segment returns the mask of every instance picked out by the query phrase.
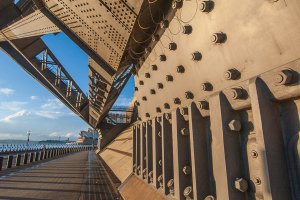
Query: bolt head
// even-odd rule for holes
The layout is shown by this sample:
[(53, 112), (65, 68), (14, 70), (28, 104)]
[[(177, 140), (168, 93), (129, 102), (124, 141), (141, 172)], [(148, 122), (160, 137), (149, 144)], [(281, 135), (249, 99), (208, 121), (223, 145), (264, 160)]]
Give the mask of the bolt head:
[(225, 42), (227, 38), (226, 34), (225, 34), (221, 32), (217, 33), (214, 33), (211, 38), (211, 41), (215, 44), (220, 44)]
[(199, 104), (199, 108), (202, 110), (208, 110), (209, 108), (209, 103), (207, 101), (203, 100), (204, 101), (200, 101)]
[(170, 179), (167, 184), (168, 189), (169, 188), (173, 188), (174, 186), (174, 180), (172, 179)]
[(184, 107), (180, 109), (180, 111), (181, 115), (185, 116), (188, 115), (188, 108), (186, 107)]
[(208, 12), (207, 13), (211, 11), (212, 11), (212, 10), (214, 7), (214, 2), (212, 1), (202, 1), (200, 5), (200, 11), (204, 12)]
[(150, 92), (150, 94), (155, 95), (153, 94), (157, 94), (156, 93), (154, 89), (151, 89)]
[(186, 99), (193, 99), (194, 97), (193, 93), (189, 91), (185, 92), (185, 95)]
[(163, 89), (163, 84), (161, 83), (157, 83), (158, 90), (159, 89)]
[(177, 49), (177, 44), (173, 42), (171, 43), (169, 43), (169, 50), (174, 51)]
[(211, 83), (207, 82), (203, 83), (201, 85), (202, 90), (205, 91), (212, 91), (213, 87)]
[(185, 25), (183, 28), (183, 34), (191, 34), (192, 33), (192, 29), (193, 30), (191, 25)]
[(233, 131), (240, 131), (242, 127), (241, 122), (238, 120), (231, 120), (228, 125), (230, 130)]
[(178, 73), (184, 73), (185, 72), (185, 68), (181, 65), (176, 67), (178, 68), (176, 69)]
[(166, 75), (166, 81), (168, 82), (172, 82), (173, 80), (173, 76), (171, 75)]
[(160, 61), (163, 61), (161, 62), (166, 61), (167, 57), (166, 59), (166, 55), (162, 54), (161, 56), (160, 54)]
[(164, 106), (165, 109), (170, 109), (170, 105), (167, 103), (165, 103)]
[(142, 99), (143, 101), (147, 101), (147, 97), (145, 96), (143, 96)]
[(160, 27), (163, 29), (165, 29), (169, 27), (169, 21), (167, 20), (162, 20), (160, 24)]
[(186, 128), (182, 128), (181, 131), (181, 135), (184, 136), (188, 136), (189, 134), (189, 130)]
[(240, 99), (242, 99), (244, 96), (244, 90), (240, 88), (232, 88), (230, 92), (231, 98), (235, 100)]
[(158, 68), (157, 65), (152, 65), (152, 69), (153, 71), (157, 71)]
[(172, 8), (174, 9), (178, 9), (182, 8), (183, 2), (182, 0), (173, 0), (172, 4)]
[(234, 69), (231, 69), (227, 70), (224, 74), (224, 78), (228, 80), (237, 80), (239, 78), (240, 74), (238, 70)]
[(167, 113), (165, 113), (164, 116), (167, 120), (170, 120), (171, 118), (171, 114)]
[(160, 107), (156, 107), (156, 111), (157, 113), (161, 113), (161, 108)]
[(176, 105), (181, 104), (181, 100), (177, 97), (178, 98), (174, 98), (174, 104), (178, 104)]
[(138, 87), (135, 87), (135, 91), (138, 91)]
[(159, 41), (159, 35), (155, 34), (156, 35), (152, 35), (152, 42)]
[(213, 196), (208, 196), (203, 200), (215, 200), (215, 197)]
[(293, 71), (289, 70), (282, 70), (281, 72), (277, 73), (274, 77), (275, 86), (276, 85), (288, 85), (292, 83), (293, 81), (293, 73), (294, 75)]
[(241, 192), (246, 192), (248, 189), (248, 183), (245, 179), (241, 178), (239, 178), (235, 180), (235, 188)]
[(200, 61), (202, 58), (202, 54), (200, 52), (196, 51), (197, 52), (192, 53), (192, 60), (195, 61)]
[(188, 175), (192, 173), (191, 167), (189, 166), (184, 166), (182, 170), (185, 175)]
[(149, 118), (151, 116), (149, 115), (151, 114), (147, 113), (144, 115)]
[(144, 85), (144, 83), (141, 79), (139, 82), (140, 85)]
[(185, 188), (184, 191), (184, 196), (187, 197), (191, 198), (192, 196), (192, 188), (193, 187), (189, 186)]

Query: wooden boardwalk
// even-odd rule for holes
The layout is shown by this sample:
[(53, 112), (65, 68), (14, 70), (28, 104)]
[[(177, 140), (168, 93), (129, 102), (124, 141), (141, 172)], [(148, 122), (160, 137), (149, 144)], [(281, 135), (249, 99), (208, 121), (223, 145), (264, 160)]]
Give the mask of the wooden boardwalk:
[(61, 157), (57, 159), (35, 165), (32, 166), (26, 169), (22, 169), (9, 173), (0, 176), (0, 199), (29, 200), (59, 199), (66, 200), (73, 200), (77, 199), (84, 200), (91, 200), (95, 199), (100, 200), (113, 200), (120, 199), (117, 189), (114, 186), (101, 162), (93, 151), (85, 151), (76, 153)]

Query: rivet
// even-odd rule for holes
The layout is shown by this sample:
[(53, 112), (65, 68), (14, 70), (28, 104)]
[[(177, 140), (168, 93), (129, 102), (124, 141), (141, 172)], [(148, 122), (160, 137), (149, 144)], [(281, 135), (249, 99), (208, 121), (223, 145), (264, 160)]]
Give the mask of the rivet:
[(193, 93), (189, 91), (185, 92), (185, 95), (186, 99), (193, 99), (194, 97)]
[(171, 75), (166, 75), (166, 81), (168, 82), (172, 82), (173, 80), (173, 76)]
[(155, 95), (153, 94), (157, 94), (156, 93), (154, 89), (151, 89), (150, 92), (150, 94)]
[(248, 183), (245, 179), (241, 178), (237, 178), (235, 181), (235, 188), (241, 192), (246, 192), (248, 189)]
[(163, 61), (161, 62), (166, 61), (167, 57), (166, 59), (166, 55), (162, 54), (161, 56), (160, 54), (160, 61)]
[(141, 79), (139, 82), (140, 85), (144, 85), (144, 83)]
[(162, 20), (160, 23), (160, 27), (163, 29), (165, 29), (169, 27), (169, 21), (165, 19), (166, 20)]
[(145, 96), (143, 96), (142, 99), (143, 101), (147, 101), (147, 97)]
[(176, 71), (179, 73), (184, 73), (185, 72), (185, 68), (181, 65), (179, 65), (178, 67), (177, 65)]
[(259, 177), (255, 177), (255, 181), (254, 179), (255, 184), (260, 185), (261, 183), (261, 179)]
[(145, 61), (145, 58), (143, 57), (141, 57), (140, 60), (141, 63)]
[(165, 113), (164, 116), (167, 120), (170, 120), (171, 118), (171, 114), (167, 113)]
[(170, 105), (168, 103), (164, 103), (164, 108), (166, 109), (170, 109)]
[(160, 137), (162, 137), (162, 135), (160, 131), (156, 134)]
[(203, 110), (208, 110), (209, 108), (209, 103), (207, 101), (203, 100), (199, 102), (199, 108)]
[(183, 34), (191, 34), (193, 29), (192, 30), (192, 26), (190, 25), (187, 25), (183, 26)]
[(202, 58), (202, 56), (200, 52), (196, 51), (197, 52), (192, 53), (192, 60), (196, 61), (200, 61)]
[(230, 91), (231, 98), (235, 100), (239, 99), (243, 99), (245, 97), (245, 93), (244, 89), (240, 88), (232, 88)]
[(227, 37), (225, 33), (219, 32), (218, 33), (214, 33), (212, 36), (211, 41), (215, 44), (219, 44), (224, 43), (227, 39)]
[(150, 114), (148, 113), (145, 114), (146, 117), (150, 117)]
[(173, 101), (175, 105), (176, 104), (178, 104), (176, 105), (181, 104), (181, 100), (177, 97), (176, 98), (175, 97)]
[(159, 89), (163, 89), (163, 84), (161, 83), (157, 83), (158, 90)]
[(159, 40), (159, 35), (155, 34), (153, 35), (152, 36), (152, 42), (160, 41)]
[(150, 78), (151, 77), (150, 73), (145, 73), (145, 78)]
[(189, 129), (187, 128), (182, 128), (180, 132), (182, 134), (180, 135), (187, 136), (189, 135)]
[(145, 52), (147, 53), (151, 53), (152, 50), (151, 47), (147, 47), (146, 49), (145, 47)]
[(188, 108), (186, 107), (184, 107), (180, 109), (180, 111), (181, 115), (186, 116), (184, 115), (188, 115)]
[(237, 132), (241, 130), (242, 126), (240, 121), (238, 120), (231, 120), (228, 125), (230, 130), (233, 131), (237, 131)]
[(184, 166), (182, 170), (185, 175), (190, 175), (192, 172), (191, 167), (189, 166)]
[(281, 71), (275, 75), (273, 79), (275, 83), (275, 85), (288, 85), (292, 83), (293, 83), (293, 78), (294, 74), (292, 70), (283, 70)]
[(172, 8), (174, 9), (178, 9), (182, 8), (183, 2), (182, 0), (173, 0), (172, 4)]
[(205, 197), (205, 199), (203, 200), (215, 200), (215, 197), (210, 195), (210, 196)]
[(202, 90), (205, 91), (212, 91), (213, 89), (213, 87), (211, 83), (207, 82), (203, 83), (201, 85)]
[(157, 65), (152, 65), (152, 69), (153, 71), (157, 71), (158, 68)]
[(174, 195), (174, 180), (172, 179), (170, 179), (167, 184), (167, 186), (169, 189), (170, 194), (173, 195)]
[(193, 187), (189, 186), (185, 188), (183, 193), (184, 193), (185, 198), (188, 199), (193, 199), (193, 195), (192, 188)]
[(253, 150), (251, 152), (251, 157), (253, 158), (257, 158), (258, 156), (258, 155), (257, 151)]
[(159, 124), (161, 121), (161, 117), (157, 117), (156, 120)]
[(224, 74), (225, 79), (230, 80), (235, 80), (239, 79), (240, 75), (240, 72), (236, 69), (231, 69), (227, 70)]
[(214, 7), (214, 2), (210, 0), (211, 1), (202, 1), (200, 5), (200, 11), (204, 12), (208, 12), (212, 11), (212, 10)]
[(135, 87), (135, 91), (138, 91), (138, 87)]
[(156, 107), (156, 111), (157, 113), (161, 113), (161, 108), (160, 107)]
[(170, 43), (169, 44), (169, 50), (174, 51), (177, 49), (177, 44), (173, 42), (172, 42)]

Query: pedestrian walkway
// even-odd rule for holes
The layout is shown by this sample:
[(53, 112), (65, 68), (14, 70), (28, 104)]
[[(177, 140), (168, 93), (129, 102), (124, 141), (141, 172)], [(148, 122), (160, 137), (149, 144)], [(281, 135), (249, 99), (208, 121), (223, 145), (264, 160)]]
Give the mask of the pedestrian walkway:
[(115, 200), (120, 199), (117, 189), (114, 186), (102, 163), (101, 162), (93, 151), (84, 151), (82, 152), (74, 153), (63, 157), (36, 165), (26, 169), (5, 174), (0, 177), (0, 199), (29, 200), (39, 200), (54, 199), (73, 200), (77, 199), (82, 200)]

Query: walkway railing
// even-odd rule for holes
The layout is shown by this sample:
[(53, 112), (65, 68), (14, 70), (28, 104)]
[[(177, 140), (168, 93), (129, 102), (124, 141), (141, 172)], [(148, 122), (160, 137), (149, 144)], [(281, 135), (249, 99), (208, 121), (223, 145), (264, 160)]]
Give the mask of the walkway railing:
[[(61, 145), (55, 146), (48, 146), (48, 148), (25, 151), (20, 152), (20, 150), (16, 150), (16, 152), (11, 151), (7, 151), (5, 155), (0, 155), (0, 171), (16, 167), (23, 165), (48, 159), (53, 158), (67, 154), (83, 151), (92, 150), (92, 146), (90, 145)], [(5, 152), (1, 152), (2, 154)]]

